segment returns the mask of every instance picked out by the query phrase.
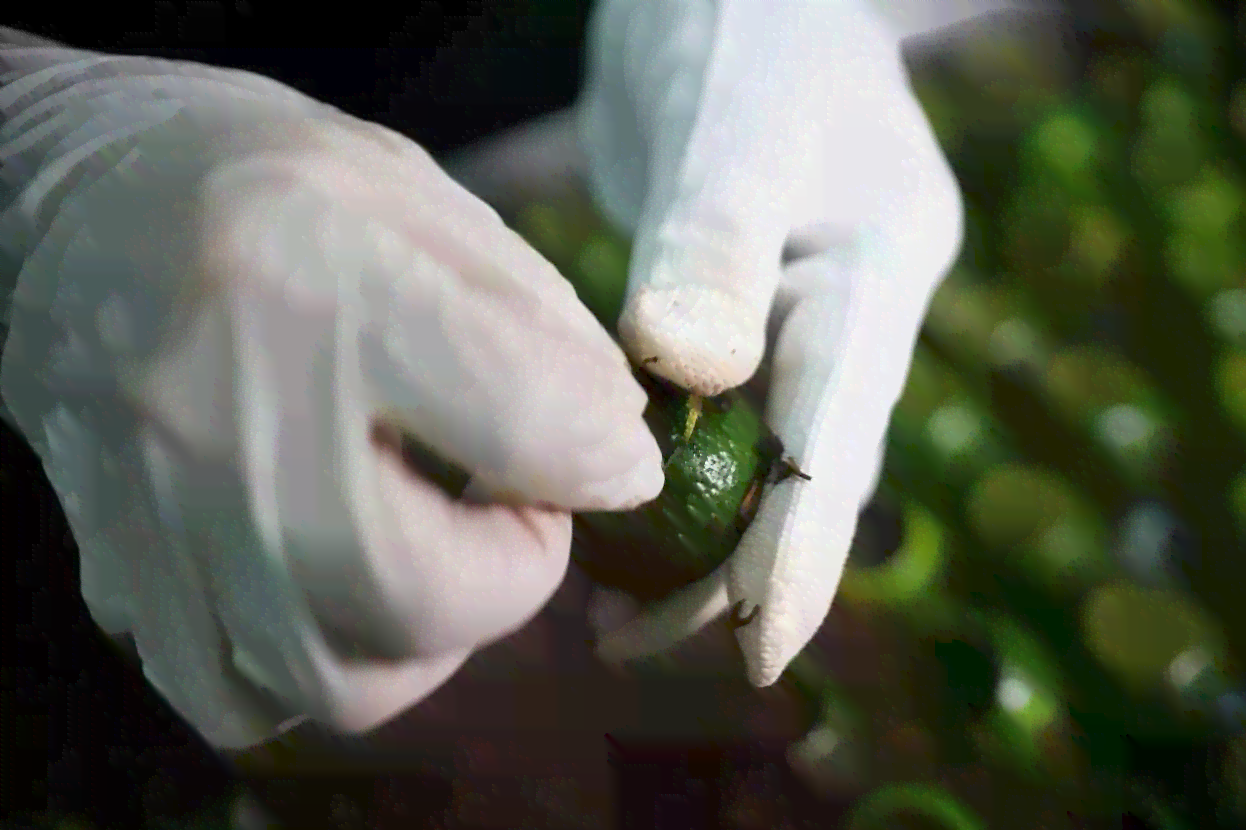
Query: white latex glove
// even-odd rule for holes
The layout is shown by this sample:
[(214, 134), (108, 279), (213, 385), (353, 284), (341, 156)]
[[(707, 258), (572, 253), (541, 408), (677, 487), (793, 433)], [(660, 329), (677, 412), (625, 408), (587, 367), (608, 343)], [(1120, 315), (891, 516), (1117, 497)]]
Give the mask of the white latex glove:
[(959, 187), (909, 86), (900, 41), (1012, 4), (933, 0), (875, 4), (859, 0), (603, 0), (590, 24), (588, 80), (578, 113), (590, 184), (606, 215), (634, 238), (628, 294), (618, 333), (632, 358), (693, 393), (712, 396), (755, 379), (766, 394), (765, 418), (809, 481), (792, 478), (767, 488), (755, 520), (731, 558), (716, 572), (601, 638), (600, 654), (621, 661), (661, 651), (730, 609), (757, 616), (736, 631), (753, 684), (771, 685), (820, 627), (835, 594), (861, 508), (875, 489), (890, 413), (901, 392), (930, 296), (958, 254), (963, 229)]
[[(56, 48), (0, 47), (0, 270), (16, 287), (0, 385), (12, 418), (42, 459), (81, 550), (83, 595), (97, 622), (110, 633), (132, 632), (148, 678), (181, 714), (219, 748), (243, 747), (268, 739), (283, 724), (308, 715), (346, 732), (366, 729), (409, 707), (445, 681), (473, 650), (518, 628), (544, 604), (564, 576), (570, 541), (570, 509), (626, 508), (652, 498), (662, 487), (659, 450), (640, 416), (646, 401), (621, 352), (554, 270), (409, 140), (251, 74), (142, 58), (115, 58)], [(476, 494), (505, 496), (506, 506), (455, 502), (400, 462), (395, 428), (408, 430), (473, 473)]]

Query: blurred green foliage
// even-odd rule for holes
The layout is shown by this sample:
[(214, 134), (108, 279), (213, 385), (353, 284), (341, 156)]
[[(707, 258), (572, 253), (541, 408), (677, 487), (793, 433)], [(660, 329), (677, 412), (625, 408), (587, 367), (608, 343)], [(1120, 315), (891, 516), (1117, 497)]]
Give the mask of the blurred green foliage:
[[(819, 725), (797, 752), (828, 790), (899, 779), (940, 782), (945, 792), (975, 803), (971, 788), (948, 770), (966, 765), (988, 768), (1017, 804), (983, 814), (1014, 815), (1030, 803), (1047, 824), (1017, 817), (1010, 826), (1073, 826), (1070, 811), (1112, 823), (1126, 809), (1154, 828), (1246, 825), (1243, 755), (1246, 705), (1239, 654), (1246, 653), (1246, 559), (1241, 554), (1246, 515), (1246, 89), (1241, 12), (1189, 0), (1125, 0), (1103, 7), (1080, 71), (1069, 73), (1030, 42), (1004, 37), (979, 40), (925, 69), (913, 82), (966, 193), (967, 230), (963, 255), (933, 300), (905, 393), (894, 414), (880, 500), (891, 504), (892, 542), (866, 519), (838, 601), (885, 623), (894, 648), (914, 656), (895, 676), (897, 688), (849, 689), (822, 668), (816, 642), (792, 667), (796, 685), (822, 700)], [(627, 246), (583, 211), (534, 204), (519, 228), (585, 292), (583, 300), (604, 319), (614, 319), (617, 299), (594, 291), (595, 278), (621, 279)], [(929, 732), (939, 749), (925, 767), (881, 764), (887, 717), (903, 695), (917, 715), (903, 729)], [(920, 826), (968, 826), (960, 806)]]

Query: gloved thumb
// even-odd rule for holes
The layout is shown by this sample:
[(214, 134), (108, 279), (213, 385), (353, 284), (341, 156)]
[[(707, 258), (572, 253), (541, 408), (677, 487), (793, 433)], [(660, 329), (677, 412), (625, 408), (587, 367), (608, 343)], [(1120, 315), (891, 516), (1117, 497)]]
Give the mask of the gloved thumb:
[[(824, 92), (834, 55), (861, 23), (843, 18), (861, 14), (834, 4), (730, 2), (714, 4), (667, 4), (650, 24), (670, 34), (650, 33), (625, 47), (628, 74), (635, 79), (638, 126), (648, 147), (647, 196), (635, 238), (626, 305), (619, 322), (619, 335), (633, 359), (644, 363), (649, 370), (701, 395), (713, 395), (743, 383), (755, 372), (764, 354), (768, 312), (779, 281), (783, 243), (798, 218), (808, 215), (821, 194), (808, 183), (825, 181), (816, 168), (827, 96)], [(853, 67), (832, 67), (851, 83)]]

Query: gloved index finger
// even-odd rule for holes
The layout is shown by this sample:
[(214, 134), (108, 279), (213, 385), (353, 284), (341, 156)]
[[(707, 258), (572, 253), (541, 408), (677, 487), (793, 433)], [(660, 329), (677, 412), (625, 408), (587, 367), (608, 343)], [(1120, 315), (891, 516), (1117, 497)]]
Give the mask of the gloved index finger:
[(825, 135), (830, 83), (863, 83), (880, 57), (900, 61), (895, 40), (878, 26), (875, 41), (859, 35), (867, 26), (854, 18), (870, 16), (854, 4), (746, 3), (642, 6), (637, 15), (671, 15), (658, 26), (671, 34), (650, 36), (655, 45), (633, 43), (624, 47), (636, 75), (643, 139), (650, 149), (648, 195), (636, 235), (627, 301), (619, 326), (620, 336), (635, 360), (653, 360), (650, 370), (696, 393), (713, 395), (744, 383), (758, 368), (765, 350), (765, 326), (779, 278), (782, 246), (794, 225), (816, 211), (822, 192)]
[(580, 302), (568, 282), (478, 200), (439, 171), (425, 172), (426, 195), (436, 199), (436, 211), (403, 203), (388, 221), (391, 227), (377, 233), (373, 248), (385, 264), (362, 287), (365, 320), (360, 359), (379, 416), (467, 470), (492, 493), (569, 510), (610, 509), (634, 506), (655, 496), (661, 489), (660, 451), (641, 417), (647, 400), (619, 347)]

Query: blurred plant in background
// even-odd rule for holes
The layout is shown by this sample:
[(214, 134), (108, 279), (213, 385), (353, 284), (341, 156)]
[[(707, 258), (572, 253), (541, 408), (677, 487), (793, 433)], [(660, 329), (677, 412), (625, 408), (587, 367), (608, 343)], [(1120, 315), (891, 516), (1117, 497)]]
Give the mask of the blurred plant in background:
[[(861, 796), (851, 827), (883, 827), (901, 814), (921, 826), (948, 828), (1117, 826), (1124, 811), (1151, 828), (1246, 826), (1246, 678), (1238, 656), (1246, 652), (1246, 556), (1246, 212), (1246, 12), (1190, 0), (1124, 0), (1101, 8), (1079, 72), (1072, 73), (1024, 39), (979, 38), (930, 63), (913, 82), (963, 186), (967, 209), (966, 242), (960, 260), (932, 303), (905, 394), (896, 409), (880, 494), (864, 517), (837, 605), (885, 635), (894, 650), (884, 681), (863, 688), (834, 673), (816, 640), (786, 676), (816, 706), (816, 723), (789, 755), (811, 786), (837, 798)], [(548, 202), (522, 210), (515, 224), (564, 274), (580, 275), (625, 274), (627, 246), (581, 208)]]

